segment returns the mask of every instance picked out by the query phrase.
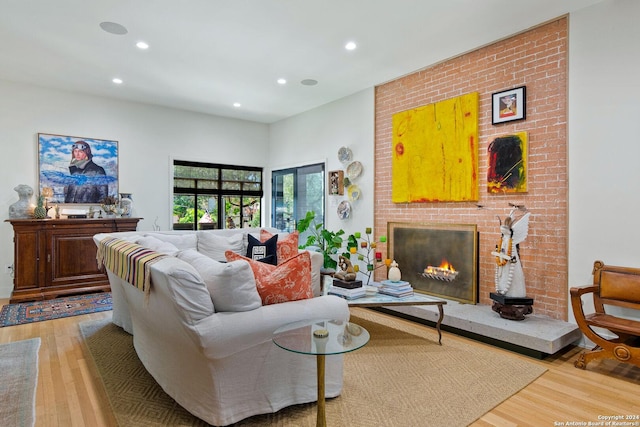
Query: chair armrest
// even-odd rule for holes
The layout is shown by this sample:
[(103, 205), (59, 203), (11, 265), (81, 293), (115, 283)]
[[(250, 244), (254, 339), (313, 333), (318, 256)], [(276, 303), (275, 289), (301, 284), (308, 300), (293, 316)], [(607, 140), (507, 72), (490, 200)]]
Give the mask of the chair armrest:
[(587, 323), (583, 307), (582, 299), (582, 295), (596, 292), (599, 287), (595, 285), (591, 285), (587, 286), (570, 288), (572, 312), (573, 312), (574, 318), (581, 332), (588, 338), (596, 343), (599, 337), (591, 328)]
[(333, 296), (320, 297), (303, 300), (263, 306), (255, 310), (244, 312), (226, 312), (216, 313), (198, 322), (194, 326), (204, 354), (209, 358), (214, 359), (224, 358), (272, 340), (273, 332), (280, 327), (297, 321), (319, 319), (331, 319), (347, 321), (350, 315), (349, 308), (346, 300)]
[(585, 315), (583, 309), (582, 299), (582, 295), (595, 292), (597, 290), (597, 286), (593, 285), (578, 287), (574, 287), (570, 288), (571, 302), (573, 312), (576, 320), (579, 326), (585, 321)]
[(585, 294), (594, 292), (597, 290), (598, 286), (592, 285), (588, 285), (590, 286), (574, 287), (570, 288), (570, 293), (573, 300), (573, 297), (579, 297)]

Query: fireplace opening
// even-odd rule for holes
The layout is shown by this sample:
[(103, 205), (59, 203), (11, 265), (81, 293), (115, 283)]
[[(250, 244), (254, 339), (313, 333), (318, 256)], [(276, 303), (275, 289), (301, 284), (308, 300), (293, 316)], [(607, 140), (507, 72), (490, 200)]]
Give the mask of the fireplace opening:
[(397, 261), (402, 273), (402, 279), (410, 282), (415, 291), (475, 305), (478, 301), (478, 236), (476, 224), (443, 224), (439, 223), (425, 224), (389, 222), (388, 227), (388, 257)]
[(447, 282), (451, 282), (455, 280), (459, 273), (445, 258), (438, 267), (430, 265), (427, 266), (422, 274), (423, 277), (430, 279), (443, 281)]

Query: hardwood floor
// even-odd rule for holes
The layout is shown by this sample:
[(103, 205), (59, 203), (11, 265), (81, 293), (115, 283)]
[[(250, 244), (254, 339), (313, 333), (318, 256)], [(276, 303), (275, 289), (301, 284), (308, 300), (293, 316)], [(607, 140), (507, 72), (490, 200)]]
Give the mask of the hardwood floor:
[(96, 374), (89, 354), (85, 349), (78, 325), (81, 321), (111, 317), (111, 311), (8, 327), (0, 328), (0, 343), (16, 341), (37, 337), (41, 337), (41, 345), (39, 353), (39, 363), (38, 382), (36, 394), (36, 426), (46, 427), (65, 426), (89, 426), (93, 427), (110, 426), (117, 426), (99, 378)]
[[(548, 371), (535, 381), (472, 424), (475, 427), (500, 426), (554, 426), (567, 425), (571, 422), (598, 423), (605, 416), (640, 416), (640, 368), (612, 361), (594, 362), (585, 370), (576, 369), (572, 364), (582, 349), (573, 347), (541, 361), (524, 356), (515, 355), (546, 367)], [(96, 374), (79, 332), (78, 324), (83, 321), (111, 317), (111, 311), (10, 327), (0, 328), (0, 344), (41, 336), (42, 342), (39, 357), (39, 368), (36, 404), (36, 426), (42, 427), (69, 426), (117, 426), (100, 381)], [(504, 350), (444, 332), (443, 337), (444, 346), (449, 339), (487, 347), (496, 352), (506, 352)], [(638, 423), (626, 425), (640, 425), (640, 419), (629, 420)]]

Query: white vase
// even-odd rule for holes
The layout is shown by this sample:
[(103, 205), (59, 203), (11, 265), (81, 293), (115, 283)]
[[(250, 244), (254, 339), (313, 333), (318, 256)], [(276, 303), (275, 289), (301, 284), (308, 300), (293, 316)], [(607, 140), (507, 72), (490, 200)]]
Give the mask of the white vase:
[(124, 209), (124, 213), (120, 216), (127, 217), (131, 217), (132, 215), (133, 207), (133, 203), (131, 195), (131, 193), (120, 193), (121, 198), (120, 201), (120, 207)]
[(388, 272), (388, 280), (395, 282), (399, 282), (401, 279), (401, 272), (395, 260), (391, 263), (391, 265)]

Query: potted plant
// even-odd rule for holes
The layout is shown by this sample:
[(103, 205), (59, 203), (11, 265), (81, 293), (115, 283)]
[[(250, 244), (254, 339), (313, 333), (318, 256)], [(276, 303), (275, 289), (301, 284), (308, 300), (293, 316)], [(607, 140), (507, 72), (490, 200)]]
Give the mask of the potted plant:
[(346, 233), (341, 229), (336, 232), (331, 231), (326, 229), (322, 223), (318, 223), (315, 218), (316, 215), (314, 211), (308, 211), (305, 217), (298, 222), (297, 229), (300, 235), (308, 230), (310, 233), (304, 243), (298, 247), (301, 249), (316, 247), (316, 251), (323, 254), (324, 261), (323, 266), (325, 270), (335, 270), (337, 266), (337, 260), (332, 257), (332, 255), (337, 255), (342, 247), (343, 241), (342, 235)]

